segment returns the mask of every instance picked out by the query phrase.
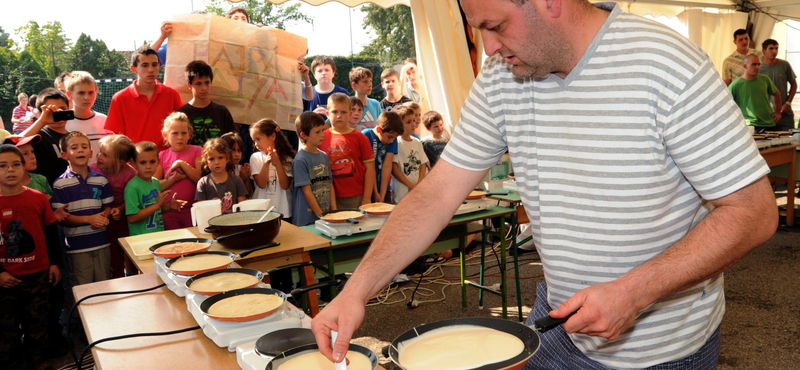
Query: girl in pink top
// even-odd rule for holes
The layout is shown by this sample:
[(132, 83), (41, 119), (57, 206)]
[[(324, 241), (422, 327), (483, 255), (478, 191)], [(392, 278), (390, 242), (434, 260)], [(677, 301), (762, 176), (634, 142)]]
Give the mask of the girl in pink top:
[(123, 277), (126, 271), (130, 274), (135, 274), (137, 270), (134, 264), (126, 257), (122, 247), (119, 243), (119, 239), (129, 236), (127, 221), (123, 216), (125, 212), (124, 195), (124, 189), (128, 182), (136, 175), (136, 170), (127, 163), (132, 159), (135, 148), (131, 140), (123, 135), (109, 135), (100, 140), (95, 163), (90, 164), (91, 169), (103, 174), (108, 180), (111, 186), (114, 197), (110, 221), (107, 230), (109, 234), (112, 274), (114, 278)]
[[(165, 230), (171, 230), (192, 227), (190, 210), (195, 198), (196, 186), (197, 181), (202, 177), (201, 168), (202, 147), (195, 145), (188, 145), (193, 133), (193, 128), (187, 116), (181, 112), (173, 112), (164, 121), (162, 132), (167, 148), (159, 153), (160, 165), (155, 174), (156, 178), (166, 180), (177, 180), (170, 186), (165, 186), (165, 181), (161, 182), (163, 190), (169, 189), (176, 195), (176, 199), (186, 201), (186, 206), (180, 211), (170, 211), (162, 214)], [(172, 179), (176, 175), (180, 180)]]

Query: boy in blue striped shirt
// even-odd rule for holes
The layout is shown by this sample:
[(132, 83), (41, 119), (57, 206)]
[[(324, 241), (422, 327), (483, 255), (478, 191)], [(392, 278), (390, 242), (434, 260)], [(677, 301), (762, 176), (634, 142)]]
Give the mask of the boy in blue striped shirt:
[(108, 217), (119, 219), (121, 215), (119, 211), (112, 212), (113, 194), (108, 180), (101, 174), (90, 169), (88, 163), (92, 156), (89, 137), (79, 131), (72, 131), (61, 139), (60, 144), (63, 158), (69, 162), (69, 168), (53, 183), (53, 197), (50, 203), (55, 210), (67, 204), (70, 216), (62, 221), (66, 242), (67, 265), (70, 272), (69, 282), (73, 286), (110, 279), (111, 275), (109, 240), (106, 228), (109, 222)]

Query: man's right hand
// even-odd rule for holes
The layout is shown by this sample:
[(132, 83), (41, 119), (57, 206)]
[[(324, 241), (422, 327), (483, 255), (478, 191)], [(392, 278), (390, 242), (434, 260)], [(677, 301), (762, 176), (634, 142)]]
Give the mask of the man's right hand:
[[(311, 328), (315, 336), (318, 347), (321, 353), (330, 360), (338, 363), (344, 359), (349, 347), (350, 341), (354, 332), (361, 324), (363, 320), (365, 312), (365, 305), (362, 299), (354, 294), (349, 294), (346, 288), (312, 320)], [(331, 329), (338, 332), (337, 342), (331, 347)]]
[(18, 279), (8, 272), (3, 272), (1, 273), (0, 274), (0, 287), (7, 288), (11, 288), (20, 284), (21, 280)]
[(170, 21), (164, 21), (161, 26), (160, 29), (160, 34), (162, 39), (164, 39), (168, 38), (172, 31), (172, 25)]

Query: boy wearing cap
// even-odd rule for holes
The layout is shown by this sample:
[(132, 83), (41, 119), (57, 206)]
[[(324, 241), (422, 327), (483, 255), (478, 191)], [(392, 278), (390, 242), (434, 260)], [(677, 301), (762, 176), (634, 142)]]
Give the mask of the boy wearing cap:
[(36, 157), (33, 151), (33, 146), (37, 144), (41, 141), (41, 135), (37, 135), (26, 137), (18, 137), (14, 136), (8, 137), (3, 141), (3, 144), (10, 144), (16, 146), (22, 153), (24, 161), (24, 172), (22, 176), (22, 185), (41, 192), (46, 195), (48, 199), (52, 197), (52, 188), (48, 183), (46, 178), (42, 175), (30, 172), (37, 169), (37, 162)]

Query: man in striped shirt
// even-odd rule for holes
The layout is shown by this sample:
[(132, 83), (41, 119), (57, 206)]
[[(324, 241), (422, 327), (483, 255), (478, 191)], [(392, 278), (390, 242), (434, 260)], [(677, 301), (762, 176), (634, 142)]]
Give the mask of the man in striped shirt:
[[(339, 361), (365, 310), (352, 302), (365, 302), (434, 240), (462, 201), (507, 150), (510, 154), (521, 198), (529, 217), (545, 274), (530, 319), (550, 314), (557, 319), (575, 313), (563, 326), (543, 334), (541, 348), (524, 369), (604, 369), (609, 368), (715, 369), (719, 350), (719, 326), (724, 312), (723, 271), (773, 235), (777, 225), (777, 208), (766, 177), (768, 167), (749, 136), (741, 114), (706, 54), (692, 43), (659, 23), (623, 12), (613, 3), (590, 4), (585, 0), (461, 0), (469, 24), (479, 28), (489, 57), (473, 85), (452, 138), (434, 170), (394, 211), (344, 289), (311, 323), (322, 354)], [(339, 336), (332, 350), (328, 333), (338, 329)]]

